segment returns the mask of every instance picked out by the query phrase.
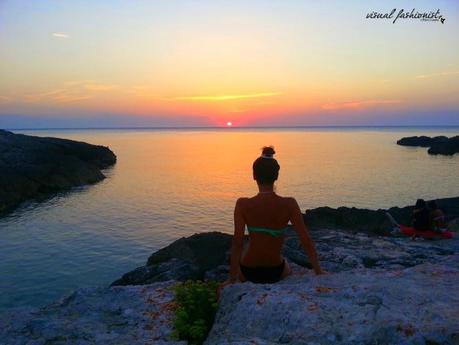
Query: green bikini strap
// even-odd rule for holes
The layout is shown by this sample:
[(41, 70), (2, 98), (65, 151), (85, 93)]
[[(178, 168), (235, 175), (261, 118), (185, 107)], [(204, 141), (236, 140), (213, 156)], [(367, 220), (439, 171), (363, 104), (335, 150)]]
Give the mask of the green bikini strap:
[(278, 237), (283, 235), (288, 229), (288, 227), (282, 228), (284, 229), (275, 230), (267, 228), (250, 226), (247, 225), (247, 229), (249, 232), (264, 233), (268, 234), (274, 237)]

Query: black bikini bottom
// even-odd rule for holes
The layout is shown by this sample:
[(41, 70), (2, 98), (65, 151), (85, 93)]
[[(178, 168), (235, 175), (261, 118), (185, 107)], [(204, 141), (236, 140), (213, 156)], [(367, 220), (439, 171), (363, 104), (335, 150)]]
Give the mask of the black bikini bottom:
[(256, 283), (262, 283), (262, 284), (278, 282), (281, 278), (284, 269), (285, 263), (285, 259), (280, 265), (271, 267), (248, 267), (240, 264), (240, 269), (245, 278), (249, 281)]

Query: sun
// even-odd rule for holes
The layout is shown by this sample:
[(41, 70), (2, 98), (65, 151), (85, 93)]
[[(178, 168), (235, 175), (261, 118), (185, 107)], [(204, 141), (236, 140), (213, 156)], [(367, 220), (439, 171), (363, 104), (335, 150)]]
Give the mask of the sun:
[(226, 123), (227, 127), (231, 127), (232, 126), (232, 122), (229, 121)]

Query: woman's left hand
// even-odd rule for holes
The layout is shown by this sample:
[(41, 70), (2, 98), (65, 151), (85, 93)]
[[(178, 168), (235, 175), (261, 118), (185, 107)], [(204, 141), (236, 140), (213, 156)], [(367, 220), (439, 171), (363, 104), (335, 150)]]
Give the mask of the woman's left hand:
[(222, 290), (227, 286), (232, 284), (236, 282), (237, 281), (234, 281), (229, 279), (220, 284), (219, 285), (217, 289), (217, 295), (219, 299)]
[(316, 275), (321, 275), (328, 274), (328, 272), (323, 270), (320, 268), (314, 270)]

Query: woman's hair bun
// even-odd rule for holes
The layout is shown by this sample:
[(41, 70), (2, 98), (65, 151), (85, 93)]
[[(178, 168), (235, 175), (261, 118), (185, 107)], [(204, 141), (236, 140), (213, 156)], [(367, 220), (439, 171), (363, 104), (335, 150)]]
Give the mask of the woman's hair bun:
[(263, 147), (262, 151), (262, 155), (265, 156), (270, 156), (272, 157), (275, 153), (274, 147), (272, 146), (267, 146)]
[(277, 161), (273, 156), (275, 153), (274, 146), (266, 146), (262, 148), (262, 152), (261, 156), (256, 159), (253, 164), (253, 172), (255, 180), (260, 184), (264, 184), (271, 185), (277, 180), (279, 172), (280, 167)]

